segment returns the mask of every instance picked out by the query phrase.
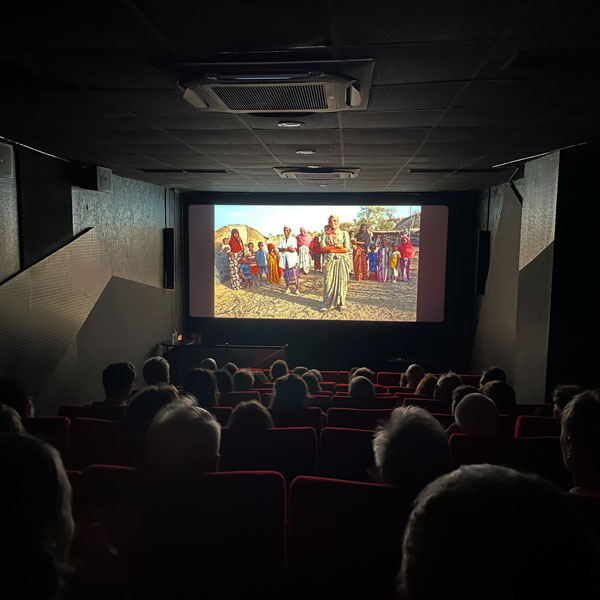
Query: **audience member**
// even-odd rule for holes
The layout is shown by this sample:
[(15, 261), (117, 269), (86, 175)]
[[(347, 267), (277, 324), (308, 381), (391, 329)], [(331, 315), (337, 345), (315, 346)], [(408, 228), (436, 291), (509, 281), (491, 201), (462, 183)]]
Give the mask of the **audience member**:
[(568, 403), (562, 412), (561, 419), (561, 446), (565, 465), (573, 477), (574, 488), (570, 491), (576, 494), (600, 498), (600, 393), (596, 390), (588, 390), (577, 395)]
[(244, 369), (236, 371), (233, 377), (234, 389), (236, 391), (250, 391), (254, 383), (254, 374), (249, 370)]
[(574, 397), (584, 391), (582, 387), (578, 385), (557, 385), (554, 389), (552, 394), (553, 408), (553, 414), (555, 418), (560, 418), (563, 410)]
[(450, 455), (447, 435), (437, 420), (425, 410), (416, 406), (395, 408), (387, 422), (375, 431), (373, 445), (376, 466), (383, 481), (389, 484), (402, 486), (413, 498), (429, 483), (441, 475), (451, 470)]
[(18, 412), (13, 408), (4, 404), (0, 404), (0, 433), (6, 433), (10, 432), (19, 433), (23, 432), (23, 427), (21, 418)]
[(233, 378), (229, 371), (224, 369), (220, 369), (215, 372), (215, 376), (217, 384), (218, 390), (221, 395), (232, 392), (234, 388)]
[(481, 393), (489, 397), (496, 405), (500, 414), (513, 415), (516, 410), (516, 396), (512, 387), (504, 381), (495, 380), (484, 384), (481, 388)]
[(454, 389), (452, 393), (452, 399), (451, 414), (454, 415), (457, 404), (467, 395), (473, 393), (478, 393), (479, 389), (473, 386), (467, 385), (461, 385)]
[(231, 432), (241, 431), (245, 432), (250, 431), (259, 431), (270, 428), (274, 426), (272, 417), (266, 408), (256, 401), (249, 401), (247, 402), (242, 402), (235, 407), (227, 423), (227, 426)]
[(238, 369), (237, 365), (236, 365), (232, 362), (227, 362), (222, 368), (227, 371), (231, 374), (232, 378), (233, 376)]
[[(464, 466), (439, 478), (425, 488), (417, 499), (404, 534), (402, 563), (398, 579), (399, 597), (404, 600), (429, 600), (440, 598), (447, 600), (494, 600), (546, 598), (594, 598), (600, 595), (598, 552), (589, 534), (573, 512), (566, 498), (553, 486), (540, 478), (502, 467), (485, 465)], [(560, 556), (560, 566), (549, 573), (549, 565), (556, 564), (556, 556)]]
[(109, 406), (119, 406), (124, 405), (131, 396), (133, 386), (136, 376), (136, 369), (130, 362), (121, 362), (119, 363), (113, 363), (107, 366), (103, 372), (102, 376), (102, 380), (105, 393), (105, 399), (101, 404)]
[(155, 416), (166, 406), (179, 399), (179, 395), (176, 388), (170, 385), (153, 385), (145, 388), (134, 394), (127, 404), (123, 420), (146, 433)]
[(490, 381), (508, 381), (505, 372), (499, 367), (490, 367), (484, 371), (480, 379), (480, 388)]
[(353, 379), (357, 377), (365, 377), (375, 384), (375, 373), (370, 369), (366, 367), (361, 367), (356, 369), (348, 379), (349, 385)]
[(356, 366), (355, 366), (351, 368), (350, 369), (348, 373), (348, 382), (350, 381), (354, 374), (360, 367)]
[(206, 358), (201, 361), (199, 366), (204, 369), (213, 371), (217, 371), (217, 363), (215, 359), (208, 357), (210, 358)]
[(323, 377), (320, 371), (316, 369), (310, 369), (309, 372), (310, 373), (316, 377), (319, 382), (319, 383), (323, 382)]
[(457, 374), (450, 372), (438, 378), (438, 380), (434, 391), (433, 398), (447, 403), (450, 409), (452, 398), (452, 392), (458, 387), (462, 385), (462, 381)]
[(349, 384), (349, 401), (344, 402), (344, 406), (368, 408), (374, 406), (375, 390), (374, 386), (370, 378), (355, 374)]
[[(150, 427), (148, 437), (148, 455), (149, 463), (155, 472), (168, 477), (197, 473), (216, 472), (218, 467), (221, 427), (213, 415), (203, 408), (183, 402), (174, 402), (163, 408), (153, 421)], [(201, 371), (197, 369), (191, 372)]]
[(146, 360), (143, 366), (143, 372), (142, 370), (143, 377), (147, 385), (170, 384), (170, 367), (168, 361), (164, 358), (157, 355)]
[(305, 382), (307, 384), (308, 392), (311, 395), (317, 393), (321, 391), (321, 389), (319, 381), (313, 372), (309, 371), (303, 375), (302, 378)]
[(274, 388), (274, 393), (271, 402), (270, 407), (276, 409), (299, 409), (307, 406), (308, 390), (306, 382), (300, 377), (294, 374), (290, 374), (279, 378), (275, 381)]
[(438, 379), (436, 376), (430, 373), (426, 373), (415, 389), (415, 393), (430, 398), (432, 398), (434, 394)]
[(454, 415), (457, 429), (451, 433), (463, 433), (471, 436), (490, 439), (497, 439), (500, 434), (500, 421), (497, 407), (491, 399), (480, 393), (472, 393), (467, 395), (457, 404)]
[(262, 370), (253, 371), (254, 379), (254, 383), (253, 388), (262, 388), (269, 384), (269, 380)]
[(204, 369), (196, 368), (186, 374), (184, 380), (183, 391), (192, 395), (196, 398), (197, 402), (200, 407), (208, 408), (218, 406), (218, 403), (220, 395), (217, 386), (215, 372)]
[(0, 403), (12, 407), (19, 414), (21, 418), (29, 418), (34, 416), (34, 409), (33, 404), (29, 396), (23, 383), (18, 378), (0, 378)]
[(307, 367), (301, 366), (296, 366), (293, 370), (292, 368), (292, 373), (301, 377), (309, 370)]
[(3, 491), (0, 495), (1, 534), (0, 539), (0, 577), (4, 597), (43, 600), (54, 600), (60, 593), (67, 570), (66, 565), (74, 529), (71, 513), (71, 487), (58, 452), (47, 444), (31, 436), (17, 433), (2, 433), (0, 437), (0, 479)]
[(401, 382), (401, 385), (411, 388), (416, 389), (421, 380), (425, 377), (425, 372), (422, 366), (417, 364), (411, 364), (407, 369), (405, 373)]
[(288, 375), (288, 366), (286, 362), (282, 360), (277, 360), (273, 362), (270, 368), (270, 375), (271, 381), (275, 382), (280, 377)]

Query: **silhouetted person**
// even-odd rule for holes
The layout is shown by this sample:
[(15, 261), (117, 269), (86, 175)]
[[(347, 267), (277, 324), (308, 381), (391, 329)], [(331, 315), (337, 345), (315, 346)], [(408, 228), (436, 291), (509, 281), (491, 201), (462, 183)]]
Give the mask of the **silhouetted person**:
[(456, 388), (462, 385), (462, 381), (457, 374), (450, 372), (438, 378), (438, 380), (434, 391), (433, 398), (446, 403), (449, 409), (451, 407), (452, 393)]
[(244, 370), (239, 370), (234, 374), (233, 379), (234, 387), (235, 391), (250, 391), (254, 383), (254, 376), (251, 371), (243, 369)]
[(470, 393), (479, 393), (479, 389), (473, 386), (467, 385), (461, 385), (454, 389), (452, 393), (452, 399), (451, 414), (454, 415), (455, 409), (460, 400)]
[(272, 363), (270, 370), (270, 375), (271, 381), (275, 382), (280, 377), (288, 375), (288, 366), (286, 362), (282, 360), (277, 360)]
[(317, 393), (321, 391), (320, 383), (316, 376), (310, 371), (307, 371), (302, 377), (306, 384), (307, 384), (308, 392), (311, 395)]
[(136, 369), (130, 362), (121, 362), (119, 363), (113, 363), (107, 366), (102, 375), (103, 386), (105, 393), (105, 399), (101, 404), (109, 406), (120, 406), (126, 403), (131, 395), (136, 375)]
[(275, 381), (274, 388), (274, 393), (270, 405), (271, 408), (278, 409), (299, 409), (307, 406), (308, 390), (306, 383), (302, 378), (294, 374), (290, 374), (279, 378)]
[(142, 370), (143, 377), (147, 385), (170, 384), (170, 367), (168, 362), (164, 357), (156, 356), (146, 360), (143, 366), (143, 372)]
[(441, 475), (451, 470), (450, 454), (447, 435), (437, 420), (425, 410), (417, 406), (397, 407), (392, 413), (389, 420), (375, 431), (373, 445), (376, 466), (383, 481), (390, 484), (399, 485), (414, 497), (429, 483)]
[(238, 369), (237, 365), (234, 364), (236, 363), (231, 362), (227, 362), (223, 367), (223, 369), (227, 371), (231, 374), (232, 378), (233, 376)]
[(490, 367), (484, 371), (480, 379), (480, 388), (490, 381), (507, 381), (506, 373), (499, 367)]
[(217, 371), (217, 363), (215, 359), (208, 357), (210, 358), (206, 358), (201, 361), (199, 366), (204, 369), (213, 371)]
[(217, 385), (216, 377), (214, 372), (209, 370), (199, 368), (195, 368), (188, 372), (184, 379), (183, 391), (194, 396), (199, 406), (207, 408), (218, 406), (220, 394)]
[(562, 412), (561, 419), (561, 446), (565, 465), (572, 475), (574, 486), (571, 493), (600, 498), (600, 395), (598, 390), (582, 392), (575, 396), (566, 406)]
[(229, 371), (224, 369), (220, 369), (215, 372), (215, 376), (217, 384), (218, 390), (220, 393), (222, 395), (233, 391), (234, 387), (233, 378)]
[[(600, 593), (598, 578), (600, 571), (597, 548), (563, 496), (550, 484), (540, 478), (498, 466), (484, 465), (469, 465), (444, 475), (426, 487), (417, 498), (404, 535), (402, 563), (398, 579), (400, 599), (405, 600), (496, 600), (546, 598), (598, 598)], [(555, 569), (548, 571), (549, 565), (556, 565)]]
[(127, 404), (124, 416), (123, 421), (132, 425), (146, 433), (153, 419), (164, 407), (177, 400), (180, 397), (175, 386), (165, 385), (158, 386), (154, 385), (146, 387), (134, 394)]
[(562, 412), (569, 402), (577, 395), (584, 391), (580, 385), (557, 385), (554, 389), (552, 394), (553, 406), (553, 416), (556, 418), (560, 418)]
[(227, 422), (227, 426), (230, 432), (239, 432), (262, 431), (274, 426), (272, 416), (266, 408), (256, 401), (240, 402), (234, 409)]
[(515, 413), (516, 409), (516, 396), (514, 390), (509, 384), (504, 381), (495, 380), (484, 384), (481, 388), (481, 393), (489, 397), (496, 405), (500, 414), (511, 415)]
[(311, 369), (310, 368), (309, 373), (315, 376), (319, 382), (319, 383), (323, 382), (323, 377), (320, 371), (316, 369)]
[(370, 378), (358, 374), (362, 369), (358, 369), (350, 381), (348, 390), (350, 399), (348, 406), (367, 408), (373, 406), (375, 397), (375, 390), (373, 382)]
[(253, 388), (262, 388), (269, 384), (269, 380), (263, 371), (257, 370), (258, 371), (253, 371), (254, 381)]
[(0, 433), (7, 433), (11, 432), (16, 433), (20, 433), (24, 431), (20, 415), (11, 407), (4, 404), (0, 404)]
[(411, 364), (407, 369), (401, 380), (401, 385), (415, 389), (416, 389), (418, 385), (425, 375), (425, 372), (422, 366), (417, 364)]
[(302, 376), (309, 370), (307, 367), (301, 366), (296, 366), (293, 370), (292, 368), (292, 373), (296, 375), (301, 377)]
[(433, 398), (438, 379), (436, 376), (428, 372), (419, 383), (416, 389), (415, 388), (415, 393), (429, 398)]
[(375, 384), (375, 373), (370, 369), (366, 367), (359, 367), (353, 372), (351, 376), (349, 375), (348, 383), (350, 384), (352, 380), (356, 377), (361, 377), (359, 376), (365, 377)]
[(465, 396), (456, 406), (454, 415), (455, 419), (456, 429), (448, 433), (463, 433), (467, 435), (490, 440), (495, 440), (499, 439), (500, 433), (500, 423), (498, 409), (492, 400), (486, 396), (480, 393), (473, 393)]
[(2, 433), (0, 437), (0, 480), (2, 488), (0, 495), (0, 577), (3, 597), (19, 599), (54, 600), (60, 593), (66, 571), (65, 567), (72, 539), (74, 526), (71, 514), (71, 488), (59, 454), (54, 448), (29, 435), (14, 433)]
[(31, 399), (27, 393), (25, 386), (18, 378), (0, 378), (0, 403), (4, 404), (13, 408), (19, 414), (21, 418), (29, 418), (34, 416), (34, 408)]

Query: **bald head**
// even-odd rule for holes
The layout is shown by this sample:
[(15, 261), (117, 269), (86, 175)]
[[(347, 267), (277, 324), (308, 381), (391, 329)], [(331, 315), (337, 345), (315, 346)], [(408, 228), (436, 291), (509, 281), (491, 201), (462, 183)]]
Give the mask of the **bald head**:
[(495, 404), (491, 399), (484, 395), (479, 393), (472, 393), (465, 396), (457, 405), (455, 409), (455, 419), (456, 423), (465, 434), (481, 437), (495, 437), (499, 435), (500, 425), (498, 410)]
[(424, 370), (422, 366), (417, 364), (411, 364), (406, 371), (406, 375), (408, 386), (415, 389), (423, 378), (425, 374)]

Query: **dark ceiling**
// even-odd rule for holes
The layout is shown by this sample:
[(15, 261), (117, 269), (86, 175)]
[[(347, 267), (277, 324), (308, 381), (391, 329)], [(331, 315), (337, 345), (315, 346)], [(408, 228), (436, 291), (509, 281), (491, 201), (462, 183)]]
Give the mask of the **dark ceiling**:
[[(137, 0), (86, 0), (32, 5), (23, 1), (3, 11), (0, 135), (61, 157), (109, 167), (114, 173), (171, 187), (217, 191), (286, 192), (346, 190), (352, 192), (460, 190), (479, 188), (508, 180), (518, 163), (496, 170), (492, 166), (587, 141), (598, 141), (600, 92), (598, 77), (600, 2), (536, 0), (448, 0), (343, 2), (333, 1), (289, 3), (221, 2)], [(179, 63), (337, 60), (353, 58), (376, 61), (367, 111), (304, 115), (302, 128), (286, 131), (277, 126), (280, 117), (226, 114), (196, 109), (182, 99), (177, 84)], [(272, 167), (306, 166), (361, 167), (359, 178), (321, 185), (279, 178)], [(301, 157), (295, 151), (308, 148), (317, 154)]]

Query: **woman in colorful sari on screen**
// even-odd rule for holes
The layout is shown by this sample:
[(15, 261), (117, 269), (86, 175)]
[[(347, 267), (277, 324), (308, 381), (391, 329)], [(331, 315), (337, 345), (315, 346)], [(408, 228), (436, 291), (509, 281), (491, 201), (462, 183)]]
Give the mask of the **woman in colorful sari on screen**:
[(324, 281), (323, 304), (320, 312), (326, 312), (333, 308), (343, 312), (346, 302), (346, 298), (350, 269), (350, 253), (351, 247), (348, 232), (339, 229), (339, 218), (332, 214), (329, 218), (328, 228), (321, 238), (321, 250), (323, 258), (323, 273)]
[(305, 228), (300, 228), (300, 234), (296, 236), (298, 251), (298, 265), (300, 273), (309, 274), (310, 272), (311, 261), (310, 248), (313, 241), (313, 237), (307, 233)]
[(415, 253), (415, 249), (412, 245), (408, 236), (407, 235), (403, 235), (400, 240), (399, 250), (401, 255), (400, 264), (400, 280), (410, 282), (410, 266)]
[(388, 281), (389, 275), (388, 267), (390, 251), (387, 240), (385, 238), (381, 238), (380, 246), (377, 252), (378, 259), (377, 272), (377, 279), (380, 283)]
[(241, 269), (242, 260), (244, 257), (244, 243), (239, 233), (238, 229), (232, 229), (229, 241), (230, 250), (228, 254), (231, 283), (231, 289), (242, 289), (242, 285), (244, 280), (242, 276)]
[(282, 270), (279, 266), (279, 256), (275, 248), (274, 244), (269, 243), (268, 246), (267, 260), (268, 272), (268, 279), (271, 284), (282, 284)]
[(363, 279), (367, 279), (367, 252), (371, 237), (367, 229), (367, 225), (363, 222), (355, 236), (355, 242), (353, 245), (353, 253), (354, 275), (356, 280), (359, 281)]
[(319, 237), (315, 236), (312, 243), (311, 249), (311, 253), (314, 263), (314, 269), (317, 271), (321, 271), (321, 243)]

